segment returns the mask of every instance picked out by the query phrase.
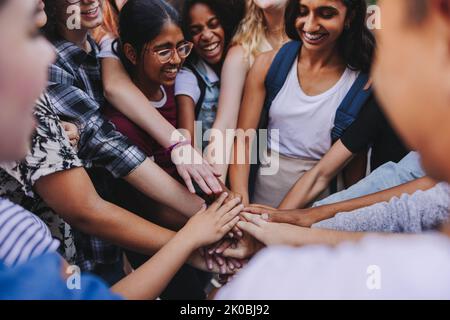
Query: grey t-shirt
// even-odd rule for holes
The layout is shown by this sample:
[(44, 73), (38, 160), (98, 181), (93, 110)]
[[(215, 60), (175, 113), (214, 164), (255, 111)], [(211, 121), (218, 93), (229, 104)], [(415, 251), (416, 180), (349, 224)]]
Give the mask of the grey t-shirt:
[(378, 203), (374, 205), (351, 212), (341, 213), (330, 219), (322, 221), (313, 225), (313, 228), (325, 229), (342, 231), (363, 232), (380, 232), (403, 233), (418, 233), (431, 230), (435, 228), (449, 219), (450, 196), (450, 185), (446, 183), (439, 183), (434, 187), (426, 191), (418, 191), (411, 195), (405, 194), (399, 198), (395, 197), (388, 202)]

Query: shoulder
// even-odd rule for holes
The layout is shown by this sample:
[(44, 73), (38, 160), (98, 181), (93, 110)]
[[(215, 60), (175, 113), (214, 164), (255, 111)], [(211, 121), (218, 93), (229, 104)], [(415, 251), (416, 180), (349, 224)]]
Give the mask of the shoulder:
[(276, 50), (272, 50), (261, 54), (257, 56), (253, 65), (250, 70), (249, 76), (251, 76), (257, 79), (261, 79), (261, 81), (264, 81), (276, 55), (278, 51)]
[(234, 45), (229, 49), (225, 59), (224, 66), (225, 67), (230, 67), (234, 66), (242, 68), (243, 67), (247, 69), (247, 71), (250, 67), (250, 63), (246, 57), (246, 53), (244, 48), (240, 45)]

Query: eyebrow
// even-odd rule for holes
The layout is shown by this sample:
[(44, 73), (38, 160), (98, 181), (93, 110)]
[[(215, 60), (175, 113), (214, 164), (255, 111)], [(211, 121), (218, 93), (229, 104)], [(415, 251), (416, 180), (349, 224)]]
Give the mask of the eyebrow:
[[(168, 42), (158, 45), (157, 44), (154, 48), (155, 50), (162, 49), (172, 48), (173, 46), (174, 45), (170, 42)], [(184, 40), (179, 41), (175, 46), (176, 47), (185, 42), (187, 41), (183, 39)]]

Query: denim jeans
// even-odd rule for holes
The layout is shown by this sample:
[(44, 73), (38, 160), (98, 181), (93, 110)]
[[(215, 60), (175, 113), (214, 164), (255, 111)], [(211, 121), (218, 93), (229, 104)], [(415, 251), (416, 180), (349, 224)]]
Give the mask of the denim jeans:
[(321, 206), (353, 199), (395, 187), (425, 176), (425, 173), (421, 166), (419, 153), (415, 152), (411, 152), (403, 159), (398, 163), (389, 162), (378, 168), (365, 178), (356, 184), (349, 188), (340, 192), (334, 194), (320, 201), (315, 202), (313, 206)]

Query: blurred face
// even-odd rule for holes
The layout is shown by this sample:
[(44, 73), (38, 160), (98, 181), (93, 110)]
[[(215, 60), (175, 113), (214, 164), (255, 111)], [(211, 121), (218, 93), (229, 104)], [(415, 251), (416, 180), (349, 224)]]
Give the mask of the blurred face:
[(102, 11), (103, 5), (103, 0), (59, 0), (57, 6), (57, 14), (60, 25), (66, 26), (69, 19), (71, 19), (74, 12), (71, 8), (75, 7), (79, 7), (76, 11), (80, 13), (80, 24), (82, 30), (90, 30), (94, 29), (102, 24), (103, 20), (103, 15)]
[(48, 66), (53, 61), (54, 55), (51, 45), (39, 35), (36, 25), (37, 16), (36, 1), (24, 1), (8, 0), (0, 10), (0, 38), (2, 42), (0, 50), (0, 161), (18, 160), (27, 153), (31, 136), (35, 126), (35, 121), (33, 115), (33, 108), (35, 101), (46, 87)]
[(45, 5), (43, 1), (44, 0), (36, 0), (36, 24), (38, 28), (40, 28), (44, 27), (47, 22), (47, 18), (44, 8), (45, 10)]
[(211, 65), (215, 65), (221, 63), (224, 57), (225, 45), (225, 32), (217, 17), (207, 5), (199, 3), (190, 8), (190, 19), (191, 23), (189, 28), (196, 53), (206, 62)]
[(143, 74), (149, 82), (159, 85), (169, 86), (174, 85), (176, 77), (186, 58), (184, 54), (180, 54), (178, 50), (184, 48), (186, 44), (190, 44), (190, 48), (192, 49), (192, 44), (186, 42), (180, 28), (176, 25), (170, 22), (164, 26), (159, 36), (147, 44), (146, 48), (140, 68), (143, 68)]
[(284, 8), (287, 6), (288, 0), (253, 0), (253, 1), (256, 5), (258, 7), (263, 10), (274, 9), (279, 9)]
[(445, 18), (445, 9), (439, 15), (438, 1), (429, 2), (430, 6), (430, 11), (424, 21), (419, 24), (415, 22), (408, 16), (410, 0), (380, 0), (382, 15), (382, 29), (376, 32), (379, 49), (373, 72), (374, 84), (381, 103), (394, 126), (408, 145), (421, 153), (424, 166), (429, 174), (435, 177), (450, 181), (450, 64), (450, 17)]
[(305, 49), (318, 51), (326, 49), (334, 48), (337, 44), (339, 38), (343, 32), (345, 27), (347, 14), (347, 9), (341, 0), (299, 0), (300, 6), (298, 17), (295, 22), (295, 26), (302, 41)]

